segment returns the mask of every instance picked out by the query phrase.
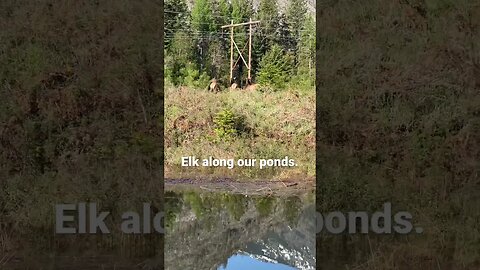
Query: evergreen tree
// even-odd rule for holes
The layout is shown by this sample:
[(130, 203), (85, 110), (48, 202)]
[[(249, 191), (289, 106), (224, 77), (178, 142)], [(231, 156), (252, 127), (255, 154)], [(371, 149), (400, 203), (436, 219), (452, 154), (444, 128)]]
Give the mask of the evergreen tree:
[(206, 58), (206, 70), (211, 78), (215, 78), (223, 83), (227, 83), (229, 74), (229, 51), (225, 49), (223, 44), (221, 40), (215, 39), (210, 41)]
[(261, 21), (260, 25), (261, 29), (261, 34), (265, 35), (270, 34), (265, 40), (270, 45), (272, 45), (272, 41), (271, 34), (275, 32), (275, 31), (278, 26), (279, 16), (279, 12), (277, 2), (277, 0), (260, 0), (257, 17)]
[(207, 66), (207, 55), (210, 39), (212, 38), (212, 34), (216, 31), (216, 24), (214, 18), (213, 9), (213, 5), (212, 0), (197, 0), (194, 5), (192, 9), (191, 18), (191, 24), (194, 31), (194, 35), (197, 41), (197, 62), (200, 68), (201, 72), (205, 71), (208, 67)]
[(171, 41), (171, 46), (167, 51), (165, 55), (165, 76), (169, 82), (175, 85), (180, 85), (184, 84), (185, 72), (187, 67), (191, 69), (194, 67), (193, 58), (194, 60), (194, 42), (191, 38), (191, 36), (188, 32), (184, 31), (177, 31)]
[[(223, 25), (230, 24), (232, 20), (236, 23), (248, 22), (250, 18), (262, 21), (257, 25), (253, 26), (252, 71), (255, 80), (261, 84), (278, 89), (285, 88), (288, 82), (297, 84), (297, 81), (308, 88), (314, 82), (315, 36), (315, 22), (313, 17), (306, 15), (307, 11), (305, 0), (290, 0), (286, 14), (280, 14), (277, 0), (259, 0), (257, 13), (254, 10), (252, 0), (196, 0), (190, 13), (184, 0), (166, 0), (165, 7), (165, 40), (166, 44), (165, 73), (168, 81), (176, 85), (188, 85), (196, 87), (200, 86), (211, 78), (215, 78), (225, 83), (228, 81), (230, 61), (230, 34), (228, 30), (219, 28)], [(246, 56), (248, 52), (249, 26), (235, 27), (235, 41), (240, 51)], [(234, 49), (236, 66), (233, 72), (235, 82), (241, 85), (246, 81), (247, 70), (243, 61), (238, 59), (237, 49)]]
[(230, 39), (230, 35), (227, 29), (221, 29), (220, 26), (230, 24), (231, 22), (232, 7), (229, 0), (216, 0), (215, 15), (216, 22), (218, 26), (218, 33), (215, 44), (209, 50), (209, 56), (213, 61), (211, 69), (212, 71), (212, 76), (218, 79), (222, 79), (226, 82), (227, 81), (224, 77), (228, 73), (229, 67)]
[(255, 71), (258, 64), (258, 60), (269, 50), (272, 45), (279, 42), (278, 36), (276, 35), (279, 22), (279, 13), (278, 9), (277, 0), (260, 0), (260, 1), (256, 18), (261, 21), (256, 29), (254, 37), (253, 45), (254, 49), (253, 55), (254, 55), (252, 64)]
[(234, 23), (240, 23), (248, 21), (249, 19), (253, 17), (254, 12), (253, 8), (253, 4), (251, 0), (233, 0), (231, 1), (232, 7), (232, 18), (234, 21)]
[(167, 50), (170, 46), (170, 43), (174, 36), (177, 31), (181, 31), (187, 29), (188, 24), (189, 20), (189, 13), (187, 5), (185, 0), (166, 0), (164, 5), (165, 9), (164, 34), (165, 47)]
[(265, 87), (270, 88), (273, 90), (277, 90), (284, 89), (289, 80), (293, 73), (294, 65), (294, 56), (290, 53), (285, 53), (279, 45), (275, 44), (271, 48), (263, 57), (260, 63), (260, 67), (257, 75), (257, 79), (258, 83)]
[(294, 52), (295, 50), (295, 46), (294, 39), (290, 30), (290, 26), (286, 16), (285, 14), (280, 14), (278, 22), (278, 27), (276, 28), (275, 35), (276, 36), (278, 40), (277, 44), (281, 45), (284, 50)]
[(305, 86), (314, 86), (315, 76), (315, 58), (316, 54), (315, 41), (315, 21), (313, 16), (307, 16), (301, 30), (300, 34), (300, 38), (298, 46), (297, 59), (298, 57), (297, 75), (298, 79), (302, 80), (303, 83), (308, 84)]
[(298, 54), (299, 62), (299, 68), (304, 70), (313, 68), (313, 62), (315, 58), (315, 22), (313, 16), (307, 16), (307, 17), (301, 29), (299, 44)]
[(231, 21), (232, 11), (232, 7), (229, 1), (227, 0), (218, 0), (217, 2), (216, 0), (215, 16), (216, 22), (219, 26), (229, 24)]
[(192, 9), (191, 16), (191, 24), (193, 29), (203, 34), (207, 34), (216, 31), (216, 26), (213, 11), (213, 5), (212, 0), (197, 0), (194, 5)]
[(289, 27), (289, 29), (293, 39), (294, 50), (296, 51), (298, 42), (300, 38), (300, 30), (304, 22), (308, 10), (307, 7), (306, 0), (291, 0), (288, 5), (286, 13), (286, 17)]

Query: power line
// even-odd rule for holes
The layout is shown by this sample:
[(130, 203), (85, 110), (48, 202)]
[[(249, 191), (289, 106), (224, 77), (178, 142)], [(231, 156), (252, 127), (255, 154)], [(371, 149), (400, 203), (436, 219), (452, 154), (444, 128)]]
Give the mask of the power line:
[[(192, 30), (189, 31), (184, 33), (184, 35), (193, 34), (201, 34), (205, 36), (210, 36), (208, 35), (215, 36), (227, 36), (230, 34), (227, 32), (217, 32), (203, 31), (195, 30), (191, 31)], [(178, 34), (176, 33), (183, 33), (178, 31), (180, 30), (170, 29), (166, 28), (165, 30), (169, 32), (169, 35), (174, 36)], [(265, 36), (270, 37), (282, 37), (281, 35), (271, 34), (258, 34), (258, 36), (265, 37)], [(237, 36), (245, 36), (245, 37), (249, 35), (248, 33), (236, 33)], [(315, 36), (312, 34), (308, 36)], [(294, 38), (296, 37), (292, 37), (290, 38)]]
[[(204, 38), (211, 37), (215, 37), (228, 39), (229, 37), (228, 33), (222, 33), (200, 32), (190, 32), (190, 34), (195, 35), (197, 35), (193, 37), (189, 36), (183, 36), (169, 33), (164, 35), (165, 38), (169, 38), (186, 39), (184, 38), (191, 39), (195, 39), (200, 37)], [(267, 34), (269, 35), (259, 35), (259, 37), (266, 38), (264, 37), (272, 38), (274, 39), (287, 41), (288, 40), (293, 40), (296, 38), (294, 37), (284, 37), (277, 35)], [(248, 37), (248, 33), (244, 33), (240, 34), (240, 33), (236, 36), (243, 37)], [(313, 35), (309, 35), (306, 37), (316, 37)]]
[[(220, 18), (224, 18), (228, 19), (228, 21), (237, 19), (230, 16), (220, 15), (216, 15), (212, 14), (211, 17)], [(179, 12), (170, 10), (164, 10), (165, 13), (178, 14), (184, 14), (183, 12)], [(269, 20), (265, 20), (262, 22), (275, 22), (279, 20), (277, 19), (273, 19)], [(240, 18), (243, 19), (249, 19), (247, 18)], [(314, 15), (313, 18), (314, 19), (315, 19)]]
[[(178, 28), (174, 29), (170, 28), (164, 28), (164, 30), (169, 31), (176, 32), (181, 30), (185, 30), (187, 29), (182, 28)], [(310, 30), (300, 29), (296, 31), (300, 33), (306, 33), (313, 32)], [(253, 30), (257, 32), (260, 30), (271, 30), (264, 27), (257, 27)], [(208, 33), (212, 33), (216, 31), (203, 31), (201, 32)], [(196, 31), (201, 31), (199, 30), (186, 30), (189, 32)], [(277, 28), (274, 30), (284, 30), (281, 28)], [(240, 34), (242, 34), (241, 31)], [(223, 30), (222, 33), (224, 32)]]
[[(166, 35), (165, 38), (169, 39), (188, 40), (193, 40), (205, 38), (218, 37), (224, 37), (225, 39), (229, 39), (228, 38), (227, 36), (220, 36), (204, 35), (200, 35), (193, 37), (184, 36), (182, 37), (177, 37), (169, 35)], [(283, 38), (275, 36), (263, 36), (261, 37), (266, 37), (275, 38), (276, 40), (285, 41), (292, 41), (292, 38)], [(245, 36), (244, 36), (245, 38), (247, 37)]]
[[(168, 10), (164, 10), (164, 13), (180, 14), (185, 14), (182, 12), (180, 12)], [(213, 15), (209, 15), (212, 17), (221, 18), (226, 18), (235, 19), (228, 16), (216, 15), (211, 14)]]
[[(261, 23), (267, 23), (278, 22), (278, 20), (274, 19), (270, 19), (272, 20), (262, 20)], [(163, 20), (173, 22), (178, 22), (178, 20), (173, 18), (167, 18)], [(205, 22), (205, 24), (211, 24), (224, 25), (222, 24), (221, 24)], [(229, 20), (225, 20), (226, 22), (228, 21), (229, 23), (232, 19), (228, 17), (226, 17), (230, 19)], [(190, 23), (194, 23), (190, 20), (189, 19)], [(199, 22), (197, 23), (202, 23), (203, 25), (203, 22)]]

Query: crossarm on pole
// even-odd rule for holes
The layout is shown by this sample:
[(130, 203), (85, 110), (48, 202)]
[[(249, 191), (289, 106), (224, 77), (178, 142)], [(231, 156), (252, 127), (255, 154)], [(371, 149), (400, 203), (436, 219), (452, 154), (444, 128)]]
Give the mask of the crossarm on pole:
[(260, 23), (260, 21), (253, 21), (251, 22), (247, 22), (243, 23), (233, 24), (221, 26), (222, 29), (225, 28), (240, 26), (254, 24)]

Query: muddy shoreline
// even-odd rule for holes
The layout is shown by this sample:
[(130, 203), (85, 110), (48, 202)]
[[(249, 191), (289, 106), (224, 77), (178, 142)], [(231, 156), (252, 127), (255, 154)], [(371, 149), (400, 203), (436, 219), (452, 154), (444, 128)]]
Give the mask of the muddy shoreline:
[(314, 179), (283, 180), (253, 180), (249, 181), (245, 180), (238, 180), (230, 178), (218, 178), (214, 179), (196, 178), (165, 178), (165, 191), (175, 191), (190, 190), (194, 189), (199, 190), (203, 190), (206, 192), (224, 192), (249, 195), (292, 195), (303, 194), (307, 192), (313, 192), (315, 189), (315, 183)]

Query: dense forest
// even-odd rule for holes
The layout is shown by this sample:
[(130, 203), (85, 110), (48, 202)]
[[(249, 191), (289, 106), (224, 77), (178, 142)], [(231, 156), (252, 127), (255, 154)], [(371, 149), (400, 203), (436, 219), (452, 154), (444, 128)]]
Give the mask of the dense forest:
[[(167, 0), (165, 4), (165, 74), (167, 82), (176, 86), (181, 85), (197, 88), (205, 88), (211, 78), (219, 80), (224, 86), (228, 86), (230, 73), (230, 30), (220, 28), (224, 25), (247, 22), (251, 19), (260, 21), (260, 24), (253, 27), (252, 70), (253, 81), (273, 90), (286, 89), (290, 84), (312, 90), (314, 86), (315, 58), (315, 20), (305, 0), (296, 0), (288, 1), (285, 7), (280, 6), (276, 0), (262, 0), (255, 4), (252, 0), (196, 0), (190, 7), (185, 0)], [(248, 56), (248, 27), (236, 27), (234, 35), (235, 41), (244, 54)], [(239, 59), (237, 49), (233, 60), (237, 60), (234, 71), (234, 82), (245, 85), (248, 67)]]

